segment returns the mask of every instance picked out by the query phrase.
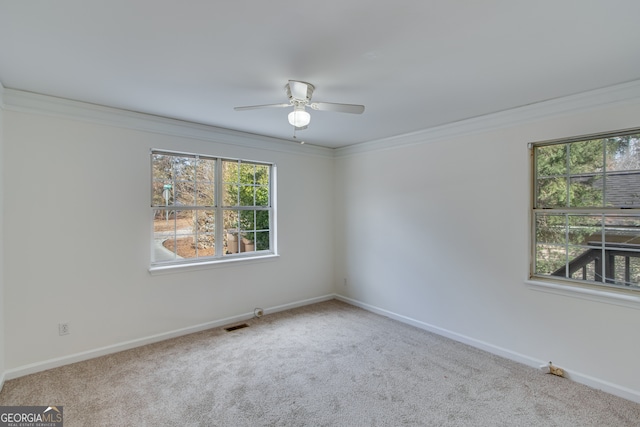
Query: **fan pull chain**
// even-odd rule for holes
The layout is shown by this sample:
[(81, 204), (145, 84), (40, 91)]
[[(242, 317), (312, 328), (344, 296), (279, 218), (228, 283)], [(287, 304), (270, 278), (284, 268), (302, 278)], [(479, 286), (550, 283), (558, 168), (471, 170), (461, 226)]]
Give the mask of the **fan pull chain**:
[[(297, 128), (295, 127), (294, 126), (293, 139), (297, 141), (297, 137), (296, 134)], [(300, 143), (301, 145), (305, 143), (305, 141), (300, 141)]]

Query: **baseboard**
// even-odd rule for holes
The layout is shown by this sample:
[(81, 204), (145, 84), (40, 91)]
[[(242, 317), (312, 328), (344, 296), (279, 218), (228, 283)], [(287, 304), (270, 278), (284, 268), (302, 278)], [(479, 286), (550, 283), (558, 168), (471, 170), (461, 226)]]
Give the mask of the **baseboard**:
[[(3, 385), (5, 380), (9, 380), (50, 369), (115, 353), (177, 337), (242, 321), (247, 320), (255, 316), (252, 310), (250, 313), (246, 313), (167, 332), (124, 342), (91, 350), (18, 367), (4, 372), (0, 378), (2, 381), (0, 385)], [(324, 296), (303, 300), (263, 309), (266, 314), (274, 313), (329, 300), (334, 299), (336, 295), (330, 294)]]
[[(416, 327), (451, 339), (525, 365), (538, 368), (547, 362), (500, 347), (460, 334), (402, 315), (344, 296), (336, 294), (335, 299), (364, 309), (371, 312), (385, 316)], [(585, 385), (640, 404), (640, 391), (631, 389), (577, 372), (568, 370), (563, 367), (566, 378)]]
[(331, 300), (336, 298), (336, 294), (329, 294), (324, 296), (312, 298), (295, 302), (264, 309), (265, 314), (270, 314), (282, 311), (284, 311), (300, 307), (317, 303)]
[(1, 392), (4, 386), (5, 380), (5, 373), (3, 372), (1, 373), (0, 374), (0, 392)]

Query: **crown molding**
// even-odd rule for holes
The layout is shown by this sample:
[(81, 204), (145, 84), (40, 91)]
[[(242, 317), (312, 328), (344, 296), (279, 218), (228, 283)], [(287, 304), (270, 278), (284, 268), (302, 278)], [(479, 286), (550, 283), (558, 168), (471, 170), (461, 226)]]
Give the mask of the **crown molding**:
[(640, 80), (629, 82), (568, 96), (540, 102), (463, 120), (414, 132), (382, 139), (369, 141), (335, 149), (335, 157), (342, 157), (360, 153), (388, 150), (450, 138), (479, 133), (538, 121), (570, 114), (598, 109), (605, 107), (640, 103)]
[(198, 139), (218, 143), (263, 150), (327, 157), (333, 157), (333, 149), (308, 144), (302, 145), (282, 139), (253, 134), (191, 122), (78, 101), (8, 88), (3, 88), (2, 95), (3, 107), (7, 110), (61, 117), (106, 125), (174, 136)]
[(342, 157), (362, 153), (388, 150), (427, 143), (434, 141), (479, 133), (606, 107), (640, 103), (640, 80), (625, 83), (484, 115), (401, 135), (369, 141), (335, 149), (308, 144), (300, 145), (286, 140), (185, 121), (77, 101), (3, 87), (0, 81), (0, 107), (8, 110), (57, 116), (107, 125), (188, 138), (192, 138), (219, 143), (264, 150), (325, 157)]

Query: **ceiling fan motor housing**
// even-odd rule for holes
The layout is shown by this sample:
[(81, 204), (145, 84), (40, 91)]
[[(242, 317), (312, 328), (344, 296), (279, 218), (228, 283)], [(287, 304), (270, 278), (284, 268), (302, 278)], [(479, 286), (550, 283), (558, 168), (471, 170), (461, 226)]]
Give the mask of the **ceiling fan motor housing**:
[(315, 87), (311, 84), (306, 82), (290, 80), (285, 86), (285, 89), (289, 100), (293, 102), (298, 101), (302, 101), (305, 105), (309, 102), (313, 94)]

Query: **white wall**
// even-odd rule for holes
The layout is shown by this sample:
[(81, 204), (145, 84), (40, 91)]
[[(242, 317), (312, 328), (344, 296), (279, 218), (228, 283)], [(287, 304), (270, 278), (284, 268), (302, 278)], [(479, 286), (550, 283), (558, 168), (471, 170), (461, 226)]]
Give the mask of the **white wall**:
[(527, 143), (531, 142), (640, 126), (640, 100), (632, 100), (554, 114), (555, 103), (537, 107), (516, 125), (517, 114), (506, 113), (486, 117), (407, 137), (407, 144), (393, 140), (340, 150), (336, 162), (335, 200), (336, 212), (336, 280), (338, 293), (360, 304), (532, 365), (549, 361), (568, 370), (574, 378), (640, 402), (637, 328), (640, 323), (640, 306), (623, 306), (538, 291), (524, 282), (528, 278), (530, 171)]
[[(4, 113), (5, 233), (5, 275), (6, 367), (9, 377), (54, 364), (58, 360), (99, 349), (249, 313), (256, 307), (270, 308), (332, 294), (333, 288), (332, 229), (333, 217), (331, 172), (334, 163), (329, 151), (278, 142), (151, 118), (11, 91), (11, 98)], [(150, 204), (150, 148), (156, 148), (273, 162), (278, 166), (278, 222), (280, 257), (266, 262), (237, 263), (218, 268), (161, 275), (149, 274), (151, 225)], [(58, 336), (58, 321), (70, 321), (71, 335)]]
[(4, 222), (4, 193), (3, 189), (4, 175), (4, 131), (3, 118), (4, 114), (3, 101), (4, 88), (0, 82), (0, 392), (4, 383), (5, 361), (5, 327), (4, 284)]

